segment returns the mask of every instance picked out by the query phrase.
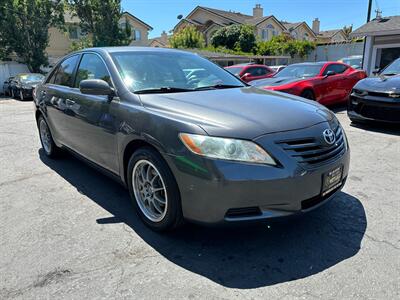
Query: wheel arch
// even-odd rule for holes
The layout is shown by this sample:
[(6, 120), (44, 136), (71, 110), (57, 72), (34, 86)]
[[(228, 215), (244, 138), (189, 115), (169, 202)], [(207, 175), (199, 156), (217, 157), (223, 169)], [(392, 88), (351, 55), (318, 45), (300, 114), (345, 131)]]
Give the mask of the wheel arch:
[(143, 139), (138, 138), (132, 140), (128, 142), (124, 148), (123, 154), (122, 157), (122, 174), (121, 178), (126, 185), (127, 183), (127, 176), (128, 166), (129, 160), (133, 153), (139, 149), (145, 147), (151, 148), (152, 149), (156, 151), (162, 156), (161, 153), (160, 149), (148, 141)]
[(303, 88), (300, 94), (300, 95), (304, 95), (302, 94), (306, 92), (311, 92), (313, 94), (314, 100), (316, 100), (317, 102), (316, 94), (312, 86), (307, 86)]

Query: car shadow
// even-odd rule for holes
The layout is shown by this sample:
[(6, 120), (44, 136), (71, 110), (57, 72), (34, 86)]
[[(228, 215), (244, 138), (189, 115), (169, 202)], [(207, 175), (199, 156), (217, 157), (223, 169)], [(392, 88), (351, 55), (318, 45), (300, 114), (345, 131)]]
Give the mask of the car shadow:
[(325, 205), (301, 217), (288, 219), (268, 224), (264, 223), (255, 226), (239, 226), (224, 228), (204, 227), (188, 224), (181, 229), (170, 233), (157, 233), (150, 230), (140, 221), (130, 201), (128, 193), (121, 185), (106, 177), (72, 156), (67, 155), (59, 160), (49, 160), (40, 149), (39, 156), (43, 163), (60, 175), (80, 192), (112, 214), (114, 216), (92, 221), (101, 224), (124, 223), (131, 228), (150, 246), (171, 262), (191, 272), (198, 274), (226, 287), (244, 289), (261, 287), (308, 277), (323, 271), (357, 254), (367, 226), (367, 222), (363, 206), (358, 199), (344, 192), (339, 193), (334, 199)]
[(375, 122), (371, 122), (359, 123), (352, 122), (351, 125), (352, 127), (357, 128), (368, 131), (387, 134), (389, 135), (400, 136), (400, 126), (397, 124), (387, 124)]

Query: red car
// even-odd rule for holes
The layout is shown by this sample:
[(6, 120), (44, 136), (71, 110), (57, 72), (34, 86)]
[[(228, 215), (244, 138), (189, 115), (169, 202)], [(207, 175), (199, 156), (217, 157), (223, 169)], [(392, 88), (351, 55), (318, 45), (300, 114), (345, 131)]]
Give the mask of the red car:
[(250, 84), (263, 89), (284, 92), (303, 97), (309, 99), (318, 101), (319, 103), (327, 105), (337, 103), (345, 102), (348, 98), (353, 87), (358, 81), (367, 77), (366, 73), (361, 70), (357, 70), (345, 64), (338, 62), (318, 62), (314, 63), (302, 63), (289, 65), (284, 69), (270, 78), (261, 80), (254, 81)]
[(255, 80), (267, 78), (271, 77), (275, 72), (274, 70), (264, 65), (254, 64), (237, 64), (239, 65), (228, 66), (230, 67), (225, 67), (225, 69), (242, 80), (246, 82), (249, 82)]

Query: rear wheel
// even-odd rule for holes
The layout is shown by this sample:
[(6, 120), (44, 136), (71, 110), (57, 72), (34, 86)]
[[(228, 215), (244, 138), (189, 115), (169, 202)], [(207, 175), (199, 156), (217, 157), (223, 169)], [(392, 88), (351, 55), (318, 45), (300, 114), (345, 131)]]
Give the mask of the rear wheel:
[(141, 218), (147, 226), (157, 231), (164, 231), (173, 229), (179, 226), (183, 220), (180, 195), (178, 187), (174, 177), (168, 166), (159, 153), (151, 148), (145, 147), (134, 152), (129, 161), (128, 168), (128, 186), (131, 198)]
[(42, 148), (47, 156), (51, 158), (55, 158), (56, 157), (61, 153), (61, 149), (55, 145), (54, 141), (51, 134), (49, 127), (43, 116), (39, 116), (37, 123), (38, 125), (40, 139), (42, 146)]
[(314, 91), (312, 91), (308, 89), (306, 90), (305, 90), (301, 93), (301, 97), (311, 100), (315, 100), (315, 96), (313, 92)]

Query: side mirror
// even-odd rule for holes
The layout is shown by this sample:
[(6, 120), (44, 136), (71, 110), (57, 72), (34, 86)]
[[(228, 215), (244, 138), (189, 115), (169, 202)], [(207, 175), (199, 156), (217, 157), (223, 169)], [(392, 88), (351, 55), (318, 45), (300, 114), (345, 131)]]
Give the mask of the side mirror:
[(376, 75), (380, 73), (379, 72), (382, 70), (379, 68), (377, 68), (373, 70), (372, 73), (372, 74)]
[(250, 73), (246, 73), (242, 76), (241, 77), (242, 80), (246, 80), (247, 78), (251, 76), (251, 74)]
[(332, 76), (337, 74), (335, 73), (337, 72), (332, 71), (328, 71), (325, 76), (326, 77)]
[(99, 79), (88, 79), (86, 80), (82, 80), (80, 83), (79, 88), (82, 94), (99, 95), (113, 96), (114, 94), (114, 89), (110, 87), (110, 86), (106, 81)]

